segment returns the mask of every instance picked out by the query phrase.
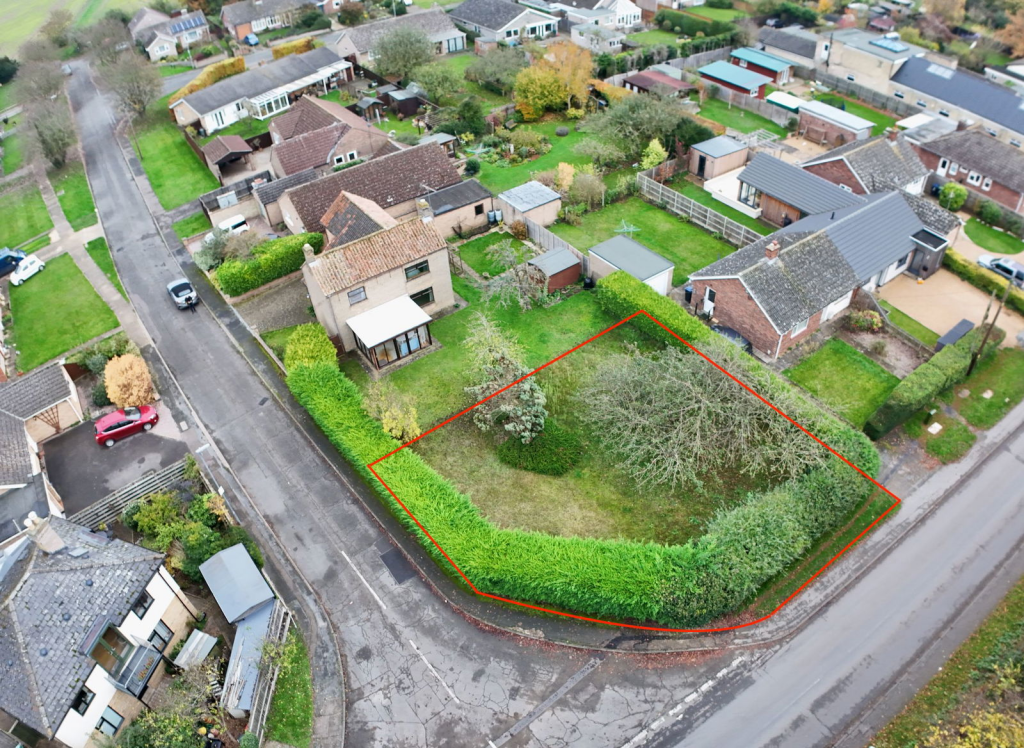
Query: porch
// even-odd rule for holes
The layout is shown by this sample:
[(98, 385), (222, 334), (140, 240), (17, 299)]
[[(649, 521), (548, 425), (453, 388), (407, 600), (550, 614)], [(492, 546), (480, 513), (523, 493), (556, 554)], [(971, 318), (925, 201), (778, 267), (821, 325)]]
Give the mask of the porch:
[(433, 342), (429, 328), (431, 318), (409, 295), (404, 295), (347, 320), (347, 324), (354, 335), (357, 348), (377, 372), (387, 366), (409, 358), (432, 346)]

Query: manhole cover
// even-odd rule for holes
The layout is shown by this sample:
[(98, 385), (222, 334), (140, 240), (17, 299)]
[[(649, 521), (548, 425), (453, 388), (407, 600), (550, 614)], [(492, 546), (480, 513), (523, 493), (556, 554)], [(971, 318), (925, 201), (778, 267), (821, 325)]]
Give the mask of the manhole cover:
[(380, 557), (398, 585), (400, 585), (417, 575), (415, 571), (403, 554), (397, 548), (393, 548), (380, 556)]

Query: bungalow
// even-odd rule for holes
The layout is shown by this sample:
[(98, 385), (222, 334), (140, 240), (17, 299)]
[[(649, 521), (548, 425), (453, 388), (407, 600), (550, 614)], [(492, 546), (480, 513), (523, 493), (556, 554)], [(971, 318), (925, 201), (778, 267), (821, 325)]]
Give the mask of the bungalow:
[(801, 104), (799, 112), (798, 125), (798, 132), (812, 142), (837, 146), (853, 141), (865, 140), (870, 138), (874, 126), (873, 122), (816, 100), (811, 100)]
[(557, 0), (547, 4), (552, 10), (565, 12), (570, 23), (587, 23), (600, 25), (616, 29), (625, 29), (639, 23), (641, 19), (641, 8), (630, 0)]
[(807, 216), (863, 204), (864, 198), (794, 165), (763, 153), (755, 155), (738, 176), (739, 188), (738, 201), (754, 209), (760, 209), (762, 219), (777, 226), (787, 226)]
[(686, 95), (689, 91), (694, 89), (693, 85), (659, 71), (650, 69), (627, 76), (622, 82), (622, 86), (627, 89), (636, 93), (655, 94), (667, 97), (677, 97)]
[(626, 37), (625, 33), (597, 25), (580, 23), (572, 26), (570, 30), (570, 40), (577, 45), (590, 50), (594, 54), (617, 54), (622, 51), (622, 44)]
[(633, 239), (623, 235), (617, 235), (590, 248), (589, 253), (590, 261), (589, 266), (591, 278), (598, 280), (618, 270), (623, 270), (650, 287), (662, 295), (667, 295), (671, 289), (674, 264)]
[(422, 198), (423, 204), (419, 211), (424, 220), (430, 220), (438, 234), (444, 238), (470, 235), (489, 224), (489, 214), (494, 210), (492, 193), (476, 179), (470, 179), (427, 194)]
[(765, 95), (765, 86), (772, 82), (772, 78), (731, 64), (722, 59), (701, 67), (698, 71), (702, 79), (708, 83), (752, 97), (763, 99)]
[(805, 170), (860, 195), (872, 193), (902, 190), (915, 195), (921, 195), (930, 170), (924, 164), (912, 146), (902, 137), (890, 138), (880, 136), (869, 140), (852, 142), (800, 164)]
[(372, 62), (372, 51), (378, 40), (395, 29), (409, 27), (422, 31), (434, 45), (435, 54), (440, 55), (458, 52), (466, 48), (465, 33), (458, 29), (442, 8), (434, 8), (421, 13), (392, 17), (353, 27), (343, 29), (332, 45), (337, 54), (355, 64), (366, 66)]
[[(431, 319), (452, 308), (456, 304), (450, 276), (447, 244), (429, 222), (413, 219), (369, 234), (316, 256), (309, 252), (302, 269), (305, 282), (317, 319), (345, 352), (358, 351), (373, 370), (379, 370), (431, 347), (433, 342), (430, 332)], [(362, 217), (349, 219), (370, 226), (373, 218), (346, 200), (338, 201), (324, 218), (328, 225), (336, 212), (362, 213)]]
[(164, 566), (164, 554), (103, 535), (55, 516), (42, 520), (32, 516), (26, 534), (6, 548), (0, 566), (0, 670), (0, 736), (13, 735), (15, 745), (34, 745), (45, 739), (72, 748), (99, 748), (116, 735), (145, 708), (144, 696), (163, 676), (162, 658), (180, 638), (196, 612)]
[(693, 311), (709, 316), (715, 323), (733, 328), (751, 342), (755, 355), (770, 361), (815, 331), (822, 324), (847, 308), (858, 290), (869, 292), (905, 271), (924, 279), (936, 272), (960, 219), (925, 199), (898, 192), (868, 195), (855, 205), (804, 218), (690, 275)]
[(748, 47), (732, 50), (730, 57), (730, 62), (735, 65), (769, 77), (775, 85), (781, 86), (789, 83), (792, 77), (792, 61), (761, 51)]
[(1010, 62), (1004, 66), (994, 65), (984, 67), (986, 77), (998, 84), (1006, 86), (1015, 90), (1019, 93), (1024, 93), (1024, 57)]
[(251, 116), (263, 120), (286, 110), (305, 93), (326, 94), (341, 82), (352, 80), (354, 76), (351, 63), (341, 59), (328, 48), (320, 48), (301, 54), (291, 55), (219, 81), (174, 102), (169, 108), (179, 126), (194, 126), (208, 134)]
[(521, 38), (534, 38), (541, 39), (556, 35), (558, 20), (555, 16), (505, 0), (465, 0), (448, 14), (457, 23), (488, 40), (516, 43)]
[(813, 68), (827, 57), (828, 51), (828, 44), (826, 40), (814, 33), (799, 27), (788, 27), (780, 29), (764, 27), (759, 30), (758, 38), (766, 53), (787, 60), (799, 66)]
[(502, 219), (507, 224), (520, 220), (530, 220), (542, 226), (547, 226), (556, 221), (561, 208), (561, 195), (537, 181), (530, 181), (499, 194), (496, 199), (496, 208), (502, 211)]
[(143, 48), (152, 61), (157, 61), (176, 54), (179, 46), (185, 49), (210, 38), (209, 26), (203, 11), (183, 12), (170, 16), (149, 8), (143, 8), (137, 12), (128, 25), (129, 32), (133, 40)]
[(401, 219), (415, 213), (417, 199), (429, 193), (462, 182), (458, 171), (444, 150), (438, 144), (425, 144), (385, 155), (285, 191), (278, 199), (283, 221), (292, 233), (323, 231), (322, 218), (341, 193), (346, 191), (374, 202), (396, 219)]
[(225, 28), (237, 40), (243, 40), (249, 33), (258, 34), (268, 30), (292, 25), (303, 12), (314, 5), (327, 14), (337, 12), (340, 8), (342, 0), (322, 0), (314, 3), (309, 0), (240, 0), (223, 6), (220, 16)]
[(952, 133), (914, 146), (924, 165), (944, 181), (957, 181), (980, 197), (991, 200), (1015, 212), (1024, 214), (1024, 154), (1019, 149), (996, 140), (978, 129), (971, 129)]

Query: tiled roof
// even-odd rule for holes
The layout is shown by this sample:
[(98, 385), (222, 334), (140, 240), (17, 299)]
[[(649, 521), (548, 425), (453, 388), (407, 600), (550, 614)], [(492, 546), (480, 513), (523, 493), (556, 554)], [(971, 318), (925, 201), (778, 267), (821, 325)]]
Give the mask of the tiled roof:
[(529, 12), (540, 13), (525, 6), (504, 0), (466, 0), (451, 11), (451, 17), (472, 25), (477, 25), (484, 29), (493, 30), (500, 30), (524, 13)]
[(23, 420), (0, 410), (0, 486), (16, 486), (24, 484), (30, 479), (33, 472), (33, 468), (30, 449)]
[(220, 164), (223, 160), (238, 154), (242, 155), (252, 153), (252, 148), (248, 145), (244, 139), (237, 135), (228, 135), (224, 136), (218, 136), (201, 149), (209, 162), (216, 164)]
[(365, 54), (370, 52), (379, 39), (398, 28), (411, 27), (423, 32), (432, 41), (438, 41), (457, 36), (462, 35), (445, 11), (439, 7), (419, 13), (387, 18), (343, 30), (337, 40), (347, 39), (358, 53)]
[(25, 420), (42, 411), (70, 397), (70, 390), (67, 378), (60, 364), (52, 364), (28, 375), (0, 384), (0, 410), (21, 419)]
[(738, 176), (739, 180), (809, 215), (863, 203), (863, 198), (843, 190), (838, 186), (797, 166), (765, 154), (756, 154)]
[[(921, 148), (935, 154), (946, 158), (964, 168), (978, 172), (1005, 186), (1020, 192), (1024, 192), (1024, 153), (1019, 149), (1001, 142), (976, 128), (952, 133), (921, 144)], [(1024, 99), (1019, 100), (1024, 107)]]
[(923, 197), (904, 192), (903, 197), (922, 223), (928, 228), (935, 232), (945, 236), (962, 223), (961, 219), (955, 214), (943, 208), (933, 201)]
[[(285, 112), (271, 119), (269, 123), (269, 130), (279, 136), (281, 141), (286, 141), (303, 134), (324, 128), (336, 123), (342, 120), (331, 110), (316, 103), (320, 100), (304, 96), (296, 102)], [(343, 107), (337, 106), (341, 110), (346, 111)], [(335, 102), (324, 102), (332, 104)]]
[(424, 198), (436, 216), (492, 197), (492, 193), (476, 179), (470, 179), (462, 182), (428, 194)]
[(401, 267), (444, 248), (446, 244), (431, 224), (415, 219), (377, 232), (342, 247), (325, 252), (310, 262), (308, 266), (324, 294), (329, 295), (343, 291), (355, 285), (393, 269)]
[(332, 248), (345, 245), (383, 229), (394, 227), (397, 223), (394, 218), (376, 204), (347, 192), (342, 192), (322, 218), (321, 221), (325, 228), (329, 241), (328, 247)]
[(842, 158), (869, 193), (899, 190), (930, 173), (911, 146), (902, 137), (892, 142), (883, 135), (869, 140), (851, 142), (805, 162), (803, 166), (815, 165)]
[(309, 4), (308, 0), (263, 0), (258, 4), (250, 0), (241, 0), (230, 4), (224, 5), (222, 11), (222, 18), (233, 26), (250, 22), (257, 19), (264, 18), (296, 10)]
[(306, 231), (322, 231), (321, 218), (341, 192), (347, 191), (373, 201), (385, 209), (461, 181), (459, 174), (446, 153), (438, 144), (426, 144), (375, 158), (365, 163), (335, 173), (289, 191), (296, 211)]
[(163, 13), (147, 7), (137, 11), (128, 24), (128, 30), (133, 40), (138, 39), (141, 31), (147, 28), (165, 23), (170, 20), (169, 16)]
[(339, 142), (351, 128), (347, 125), (336, 122), (326, 127), (312, 131), (273, 146), (273, 151), (277, 158), (285, 175), (295, 174), (306, 169), (323, 166), (330, 163)]
[[(96, 663), (80, 650), (89, 631), (103, 617), (119, 625), (162, 564), (164, 555), (118, 540), (108, 541), (71, 522), (51, 516), (47, 521), (68, 547), (54, 554), (44, 554), (30, 543), (28, 558), (0, 581), (0, 707), (39, 733), (52, 736)], [(68, 551), (78, 547), (88, 552), (75, 558)]]
[[(20, 487), (0, 492), (0, 542), (7, 540), (20, 532), (24, 522), (30, 512), (35, 512), (38, 517), (46, 517), (49, 512), (44, 476), (40, 473), (28, 478), (26, 484)], [(4, 562), (0, 561), (0, 576), (3, 576), (2, 569)], [(22, 434), (24, 440), (24, 431), (22, 427)]]
[(202, 11), (193, 11), (155, 24), (142, 26), (132, 34), (133, 39), (140, 41), (148, 47), (158, 36), (173, 41), (180, 35), (184, 34), (191, 30), (208, 26), (205, 16)]
[(254, 191), (258, 201), (265, 206), (275, 203), (285, 191), (308, 183), (320, 178), (320, 174), (314, 169), (309, 169), (305, 171), (275, 180), (257, 187)]
[(768, 27), (763, 27), (759, 32), (759, 40), (767, 46), (774, 47), (792, 54), (814, 60), (817, 44), (817, 37), (814, 33), (799, 29), (786, 28), (782, 29), (775, 29)]

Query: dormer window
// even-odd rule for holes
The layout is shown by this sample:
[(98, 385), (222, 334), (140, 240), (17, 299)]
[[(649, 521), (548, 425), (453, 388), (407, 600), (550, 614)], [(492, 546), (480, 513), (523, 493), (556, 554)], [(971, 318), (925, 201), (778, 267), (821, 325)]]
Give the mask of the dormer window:
[(94, 661), (115, 678), (120, 673), (132, 653), (133, 647), (114, 625), (108, 625), (91, 650), (90, 655)]

